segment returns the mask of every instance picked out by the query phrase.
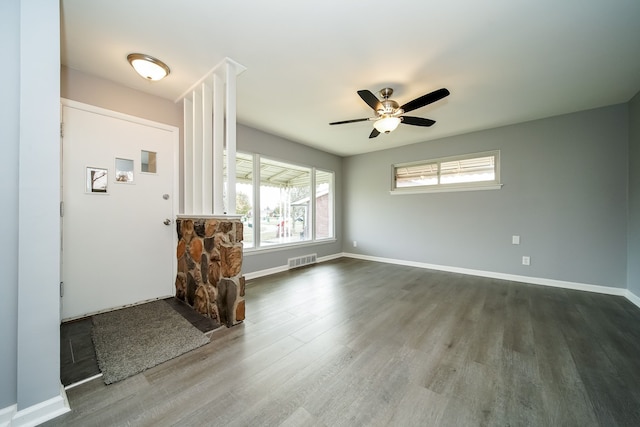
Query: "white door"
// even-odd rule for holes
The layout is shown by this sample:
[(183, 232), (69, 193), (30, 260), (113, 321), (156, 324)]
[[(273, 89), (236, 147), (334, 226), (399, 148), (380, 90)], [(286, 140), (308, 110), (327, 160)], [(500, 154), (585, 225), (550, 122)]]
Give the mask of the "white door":
[(175, 275), (175, 257), (176, 237), (174, 215), (177, 208), (175, 201), (177, 195), (176, 162), (179, 139), (177, 128), (74, 102), (64, 100), (62, 109), (64, 132), (63, 138), (62, 185), (63, 202), (62, 237), (62, 279), (63, 283), (62, 318), (67, 320), (131, 304), (172, 295)]

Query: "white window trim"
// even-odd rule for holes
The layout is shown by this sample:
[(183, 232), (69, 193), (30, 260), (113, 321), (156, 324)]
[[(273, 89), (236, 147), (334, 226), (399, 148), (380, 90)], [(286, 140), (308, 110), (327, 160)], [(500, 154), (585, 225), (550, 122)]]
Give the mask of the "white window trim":
[[(451, 192), (492, 190), (501, 189), (503, 185), (500, 180), (500, 150), (488, 151), (461, 155), (410, 162), (393, 164), (391, 167), (391, 189), (389, 193), (392, 195), (400, 195), (430, 193)], [(400, 188), (395, 188), (395, 174), (397, 168), (430, 163), (440, 163), (488, 156), (494, 156), (495, 160), (495, 179), (491, 181), (468, 182), (464, 183), (439, 184)]]
[(330, 193), (331, 195), (331, 209), (332, 221), (331, 219), (332, 236), (320, 238), (316, 236), (315, 224), (316, 218), (316, 207), (314, 202), (311, 209), (312, 215), (311, 239), (300, 241), (295, 241), (263, 246), (261, 240), (260, 225), (252, 227), (253, 241), (253, 246), (249, 247), (244, 247), (243, 253), (262, 253), (289, 249), (296, 247), (332, 243), (337, 241), (336, 232), (336, 215), (335, 208), (336, 204), (335, 195), (335, 180), (336, 172), (332, 170), (313, 166), (260, 154), (246, 151), (237, 151), (241, 153), (252, 157), (253, 167), (252, 185), (253, 189), (252, 199), (252, 204), (254, 212), (254, 219), (256, 208), (259, 212), (260, 200), (260, 185), (261, 159), (309, 169), (311, 180), (310, 179), (311, 191), (311, 200), (315, 200), (316, 192), (316, 172), (319, 171), (332, 174)]
[[(312, 214), (313, 220), (312, 241), (317, 242), (322, 242), (336, 240), (336, 232), (335, 228), (336, 220), (335, 204), (336, 206), (335, 195), (335, 171), (330, 170), (328, 169), (313, 167), (312, 196), (314, 201), (313, 205)], [(330, 208), (331, 216), (331, 236), (318, 238), (316, 235), (317, 205), (316, 190), (317, 184), (316, 180), (318, 171), (325, 173), (331, 174), (332, 178), (329, 193), (331, 196), (331, 204)]]

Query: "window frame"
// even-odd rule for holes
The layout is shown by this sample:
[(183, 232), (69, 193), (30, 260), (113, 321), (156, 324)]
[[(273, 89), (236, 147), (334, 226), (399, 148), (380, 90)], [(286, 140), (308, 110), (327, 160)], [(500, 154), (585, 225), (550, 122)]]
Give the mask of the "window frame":
[[(335, 206), (336, 202), (335, 193), (335, 180), (336, 172), (326, 168), (307, 165), (302, 163), (278, 158), (272, 156), (241, 150), (237, 151), (245, 156), (251, 156), (253, 164), (252, 182), (253, 190), (252, 199), (253, 221), (251, 231), (253, 234), (253, 247), (244, 247), (244, 252), (248, 254), (252, 253), (277, 251), (293, 247), (304, 246), (333, 242), (337, 240), (336, 235), (336, 217)], [(311, 216), (313, 224), (310, 228), (310, 238), (305, 240), (287, 242), (272, 244), (266, 246), (262, 245), (260, 237), (261, 233), (260, 226), (260, 212), (261, 205), (260, 196), (261, 178), (260, 173), (262, 160), (270, 161), (294, 167), (309, 169), (310, 177), (310, 197), (313, 203), (310, 203)], [(331, 174), (332, 176), (329, 188), (329, 194), (331, 198), (329, 214), (331, 217), (331, 237), (318, 238), (316, 235), (316, 222), (317, 218), (316, 211), (316, 175), (318, 171)]]
[[(485, 190), (493, 190), (502, 188), (500, 173), (500, 150), (487, 151), (460, 155), (443, 157), (410, 162), (397, 163), (391, 165), (391, 186), (390, 195), (414, 194), (444, 192), (470, 191)], [(456, 183), (440, 183), (441, 171), (441, 164), (449, 162), (466, 160), (494, 156), (494, 179), (483, 181)], [(396, 170), (399, 168), (429, 164), (437, 164), (438, 168), (437, 174), (438, 184), (405, 187), (396, 187)]]
[[(315, 193), (313, 187), (315, 181), (314, 177), (315, 169), (314, 167), (297, 163), (282, 160), (269, 156), (254, 154), (254, 160), (258, 165), (258, 173), (254, 174), (254, 184), (257, 188), (257, 210), (260, 215), (262, 212), (262, 202), (261, 198), (262, 184), (262, 175), (263, 166), (287, 167), (286, 171), (291, 171), (307, 173), (309, 174), (308, 180), (309, 184), (310, 202)], [(253, 249), (258, 249), (267, 250), (272, 248), (313, 242), (315, 237), (312, 230), (309, 238), (301, 240), (292, 240), (264, 245), (262, 239), (262, 225), (259, 220), (257, 226), (254, 221), (254, 238), (257, 243)], [(313, 208), (309, 202), (309, 206), (311, 210), (310, 217), (313, 218)], [(288, 217), (283, 220), (287, 221)], [(255, 183), (257, 180), (257, 186)]]
[[(312, 241), (317, 242), (336, 241), (335, 228), (335, 172), (327, 169), (312, 167), (312, 193), (313, 203), (312, 216), (313, 228)], [(318, 187), (317, 180), (317, 175), (318, 171), (332, 175), (331, 176), (328, 195), (332, 196), (328, 200), (329, 209), (326, 211), (330, 213), (330, 225), (328, 228), (330, 231), (330, 236), (326, 237), (318, 237), (317, 234), (318, 223), (317, 225), (318, 217), (317, 213), (318, 211), (317, 203), (318, 205), (317, 188)]]

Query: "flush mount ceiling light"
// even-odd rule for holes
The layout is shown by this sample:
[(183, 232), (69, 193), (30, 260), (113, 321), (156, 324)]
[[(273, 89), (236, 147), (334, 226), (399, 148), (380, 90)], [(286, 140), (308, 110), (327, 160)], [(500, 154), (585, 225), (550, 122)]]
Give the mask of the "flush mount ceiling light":
[(127, 56), (128, 61), (140, 76), (148, 80), (157, 81), (167, 76), (170, 72), (169, 67), (161, 61), (149, 55), (137, 53), (132, 53)]
[(374, 127), (378, 132), (383, 133), (389, 133), (397, 128), (401, 121), (401, 117), (386, 116), (374, 122)]

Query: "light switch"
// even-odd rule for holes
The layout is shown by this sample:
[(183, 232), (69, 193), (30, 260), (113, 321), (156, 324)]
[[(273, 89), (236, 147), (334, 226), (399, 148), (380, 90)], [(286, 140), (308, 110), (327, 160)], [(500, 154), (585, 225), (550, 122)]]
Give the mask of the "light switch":
[(513, 235), (512, 238), (512, 244), (515, 245), (519, 245), (520, 243), (520, 236), (516, 235)]

